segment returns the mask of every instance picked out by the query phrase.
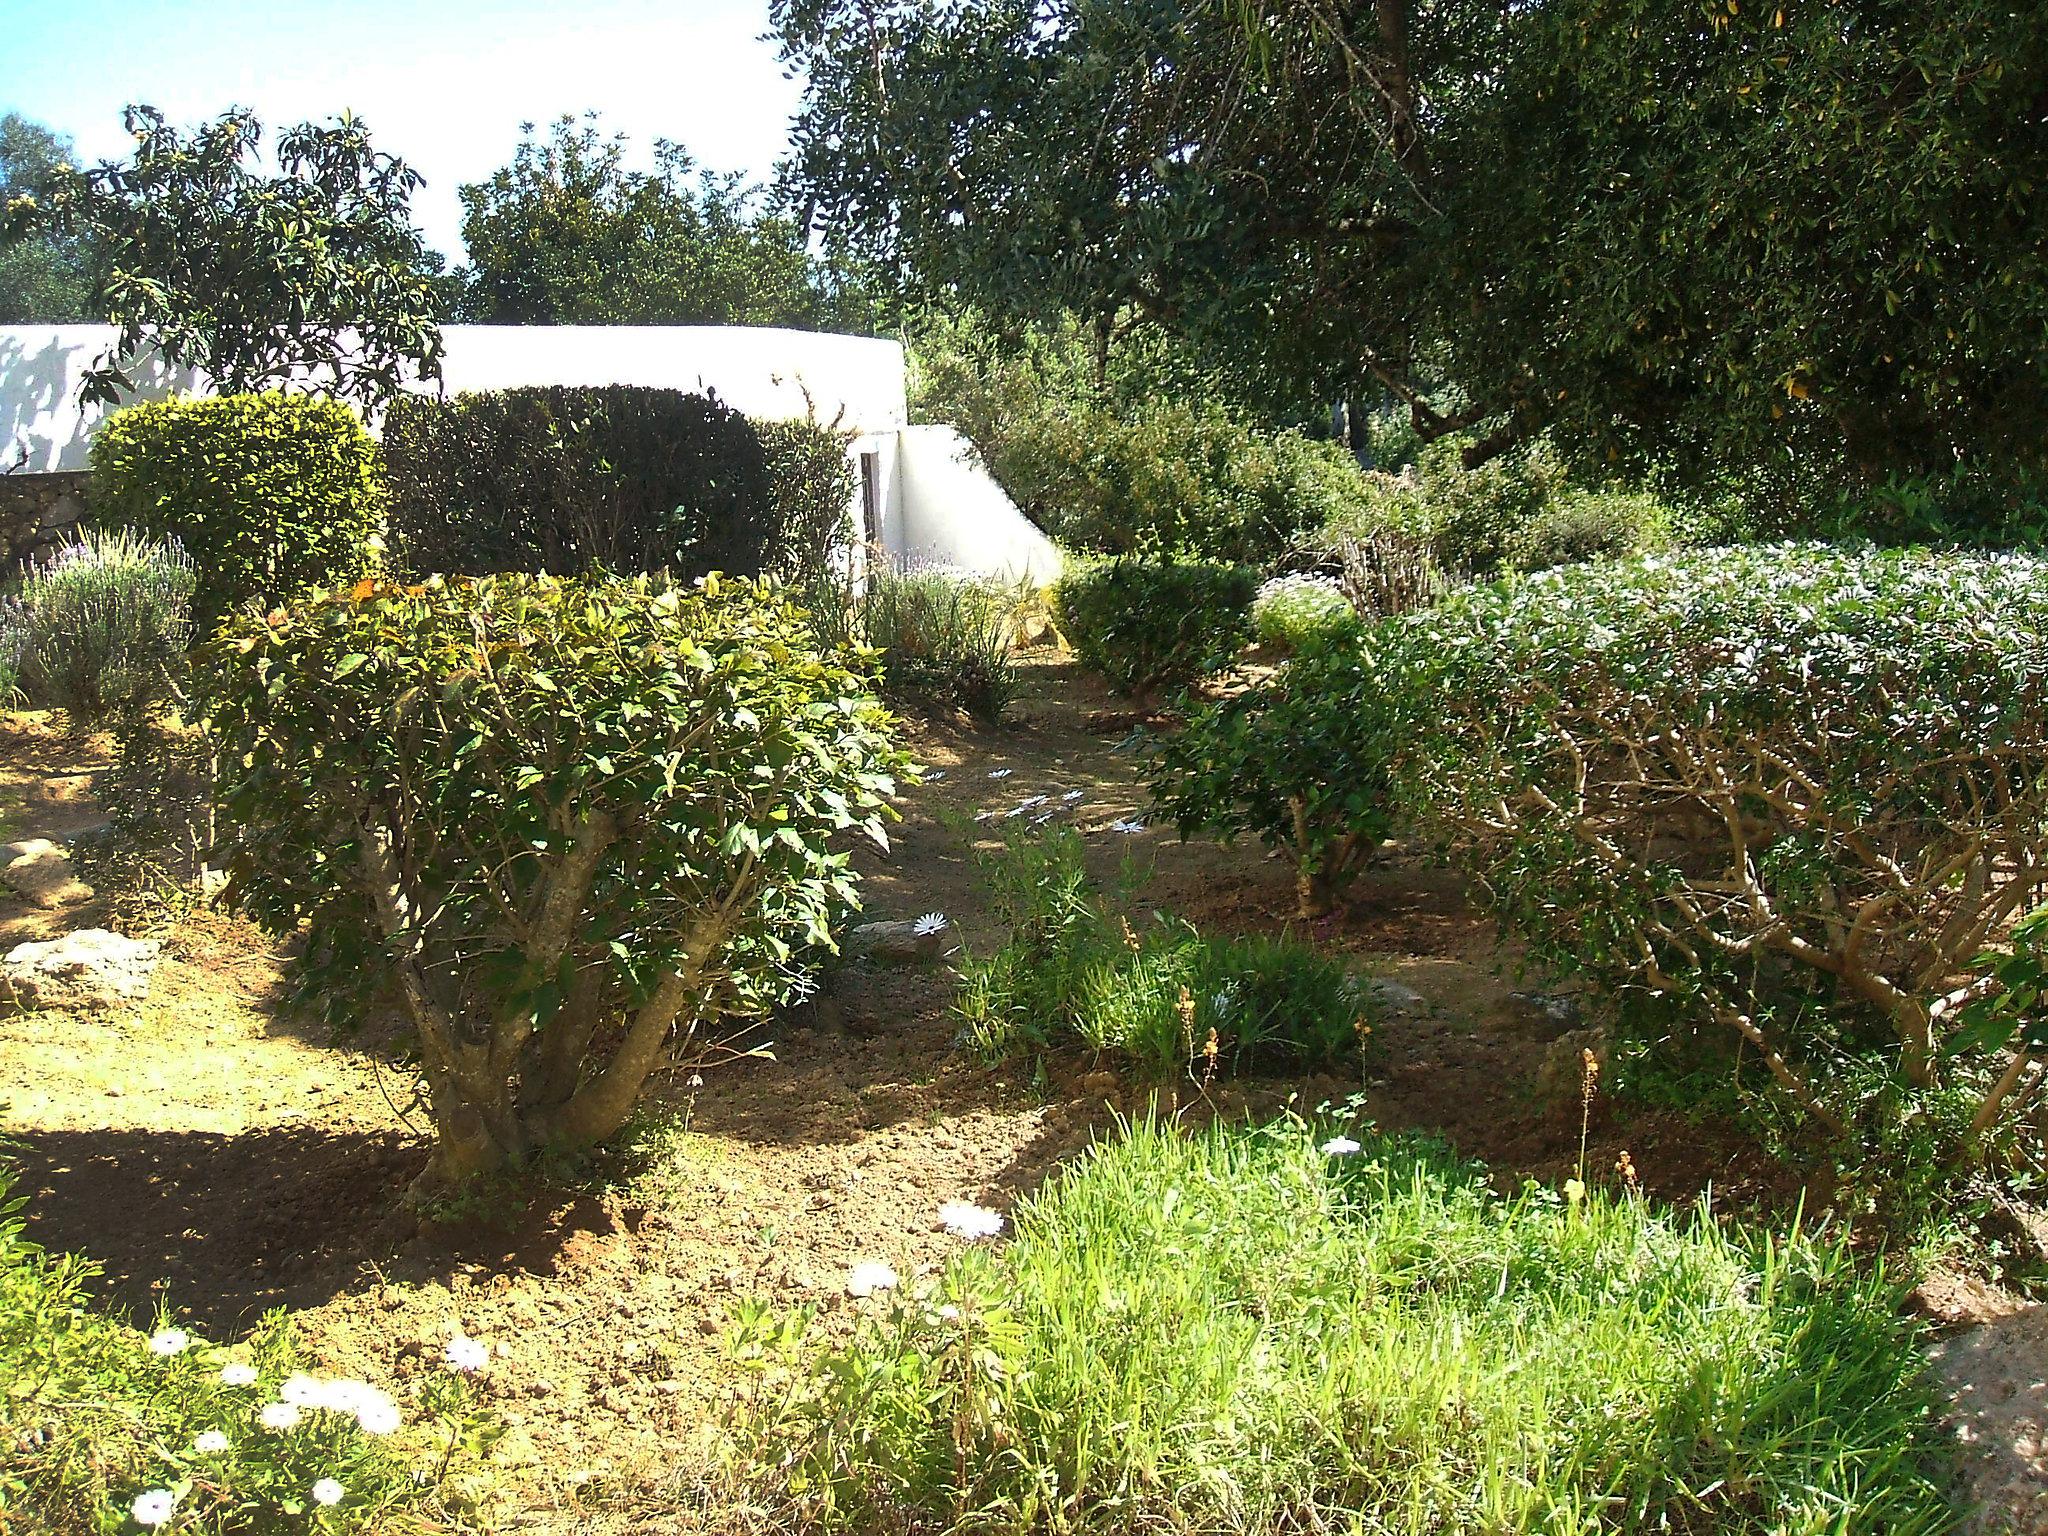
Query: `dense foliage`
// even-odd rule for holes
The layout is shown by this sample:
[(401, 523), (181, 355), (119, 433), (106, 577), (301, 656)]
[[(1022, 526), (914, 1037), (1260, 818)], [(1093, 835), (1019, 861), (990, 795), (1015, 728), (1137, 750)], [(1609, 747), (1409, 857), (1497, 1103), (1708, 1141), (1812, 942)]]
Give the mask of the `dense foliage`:
[(193, 566), (176, 540), (143, 540), (125, 532), (86, 532), (33, 563), (20, 581), (15, 666), (18, 685), (31, 707), (65, 709), (75, 726), (93, 726), (111, 714), (141, 714), (170, 695), (183, 676), (191, 632), (190, 612), (197, 578)]
[(749, 576), (780, 568), (793, 575), (813, 573), (845, 538), (850, 482), (842, 436), (814, 423), (780, 423), (765, 431), (712, 395), (615, 384), (597, 387), (542, 386), (393, 401), (384, 426), (382, 464), (391, 489), (394, 554), (411, 571), (475, 574), (524, 569), (572, 577), (596, 569), (629, 574), (666, 570), (685, 578), (715, 570)]
[(311, 585), (353, 578), (373, 564), (386, 510), (374, 443), (352, 410), (341, 402), (296, 394), (271, 393), (149, 401), (116, 412), (95, 435), (91, 450), (94, 519), (105, 527), (124, 527), (181, 543), (199, 574), (192, 610), (202, 634), (236, 605), (285, 599)]
[(96, 1267), (74, 1256), (49, 1254), (27, 1240), (9, 1172), (0, 1167), (0, 1381), (0, 1521), (56, 1536), (88, 1536), (155, 1525), (203, 1536), (269, 1536), (310, 1529), (340, 1533), (426, 1529), (456, 1501), (445, 1479), (450, 1452), (478, 1447), (486, 1431), (461, 1380), (442, 1370), (417, 1378), (404, 1400), (363, 1383), (312, 1378), (283, 1313), (273, 1313), (241, 1344), (222, 1347), (166, 1325), (146, 1334), (108, 1315), (89, 1293), (98, 1289)]
[(1402, 742), (1393, 727), (1400, 713), (1388, 706), (1385, 683), (1357, 644), (1341, 644), (1302, 655), (1240, 693), (1191, 707), (1181, 729), (1149, 738), (1147, 767), (1155, 805), (1175, 822), (1184, 838), (1201, 832), (1228, 840), (1245, 833), (1287, 851), (1297, 870), (1297, 915), (1308, 919), (1328, 914), (1392, 828), (1390, 766)]
[(581, 123), (565, 115), (542, 142), (528, 125), (512, 162), (485, 181), (460, 187), (467, 266), (457, 271), (460, 318), (481, 323), (619, 325), (759, 325), (841, 330), (860, 319), (860, 305), (835, 290), (810, 254), (799, 224), (759, 207), (761, 190), (701, 168), (682, 145), (656, 140), (651, 171), (629, 170), (625, 136), (601, 137), (594, 112)]
[(1462, 593), (1394, 630), (1396, 690), (1407, 699), (1408, 789), (1426, 828), (1451, 847), (1541, 964), (1592, 979), (1650, 1039), (1746, 1039), (1794, 1102), (1838, 1130), (1853, 1114), (1825, 1085), (1845, 1056), (1878, 1061), (1918, 1092), (1976, 1087), (1947, 1080), (1940, 1045), (1954, 1022), (1945, 994), (1988, 940), (2040, 898), (2048, 854), (2048, 568), (2032, 558), (1860, 552), (1813, 546), (1763, 547), (1563, 570)]
[(1576, 456), (1713, 475), (1730, 465), (1758, 482), (1850, 484), (1972, 463), (1995, 476), (2042, 465), (2048, 431), (2043, 180), (2048, 178), (2048, 37), (2018, 0), (1974, 0), (1932, 11), (1874, 0), (1786, 6), (1581, 0), (1514, 6), (1471, 0), (1369, 6), (1248, 0), (1180, 7), (1121, 0), (936, 5), (927, 0), (776, 0), (771, 12), (788, 61), (807, 83), (788, 176), (817, 221), (919, 291), (982, 305), (997, 319), (1141, 320), (1174, 332), (1246, 379), (1279, 367), (1321, 399), (1392, 393), (1427, 439), (1473, 430), (1470, 463), (1552, 425)]
[[(1016, 1240), (997, 1251), (969, 1248), (937, 1280), (798, 1365), (795, 1387), (770, 1387), (746, 1427), (778, 1529), (1129, 1532), (1703, 1531), (1816, 1535), (1855, 1528), (1929, 1536), (1952, 1527), (1949, 1462), (1913, 1335), (1888, 1285), (1845, 1250), (1800, 1234), (1754, 1241), (1702, 1214), (1668, 1218), (1628, 1194), (1565, 1201), (1534, 1185), (1503, 1199), (1480, 1171), (1417, 1141), (1283, 1123), (1196, 1132), (1146, 1123), (1057, 1173), (1015, 1216)], [(783, 1367), (768, 1328), (748, 1340), (769, 1367)]]
[(293, 969), (301, 996), (348, 1022), (382, 996), (397, 996), (416, 1035), (438, 1142), (427, 1184), (518, 1163), (543, 1145), (588, 1146), (620, 1128), (651, 1075), (700, 1059), (719, 1020), (761, 1012), (786, 992), (798, 948), (830, 946), (830, 923), (855, 897), (841, 832), (879, 839), (899, 758), (857, 657), (815, 651), (803, 615), (771, 588), (710, 577), (692, 588), (644, 578), (576, 581), (512, 575), (401, 586), (372, 581), (232, 626), (204, 653), (221, 756), (230, 898), (276, 932), (311, 934)]
[(1264, 425), (1236, 406), (1218, 382), (1169, 349), (1085, 336), (1070, 317), (1007, 340), (968, 317), (928, 316), (912, 339), (915, 411), (923, 418), (952, 423), (968, 438), (995, 479), (1036, 524), (1068, 548), (1107, 554), (1142, 552), (1267, 564), (1308, 530), (1356, 513), (1364, 490), (1356, 463), (1337, 445)]
[(1257, 573), (1250, 567), (1198, 561), (1120, 559), (1089, 563), (1071, 563), (1053, 590), (1058, 626), (1081, 660), (1123, 694), (1143, 697), (1161, 690), (1187, 686), (1231, 661), (1251, 638), (1250, 607), (1257, 588)]
[(93, 245), (88, 241), (41, 232), (10, 239), (5, 236), (5, 219), (15, 198), (36, 198), (49, 178), (71, 163), (74, 150), (69, 140), (13, 111), (0, 116), (0, 325), (82, 323), (98, 318), (93, 305)]
[(371, 405), (389, 399), (410, 379), (439, 377), (436, 265), (410, 220), (410, 197), (421, 178), (398, 158), (372, 148), (366, 126), (347, 114), (331, 125), (302, 124), (279, 135), (273, 171), (261, 165), (261, 124), (239, 108), (185, 136), (150, 107), (130, 107), (123, 119), (136, 144), (132, 160), (64, 170), (45, 177), (41, 194), (8, 203), (5, 240), (48, 238), (93, 246), (94, 302), (118, 328), (117, 341), (84, 377), (83, 400), (116, 403), (133, 389), (137, 369), (161, 364), (198, 369), (218, 389), (239, 394), (291, 382)]
[(1287, 939), (1206, 937), (1184, 922), (1159, 917), (1136, 929), (1086, 874), (1079, 835), (1054, 827), (1039, 833), (1010, 833), (1000, 850), (982, 859), (996, 915), (1009, 937), (995, 951), (962, 959), (957, 1007), (967, 1041), (991, 1058), (1073, 1044), (1131, 1064), (1156, 1078), (1207, 1081), (1219, 1074), (1355, 1065), (1371, 1042), (1371, 1004), (1361, 978), (1335, 957)]

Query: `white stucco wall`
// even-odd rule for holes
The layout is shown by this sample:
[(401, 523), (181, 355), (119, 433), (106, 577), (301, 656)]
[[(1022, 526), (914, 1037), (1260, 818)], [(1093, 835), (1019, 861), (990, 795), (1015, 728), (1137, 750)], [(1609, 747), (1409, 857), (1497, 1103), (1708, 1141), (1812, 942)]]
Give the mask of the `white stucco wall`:
[[(769, 328), (452, 326), (444, 328), (443, 379), (423, 390), (452, 393), (524, 386), (622, 384), (716, 392), (728, 405), (755, 419), (815, 418), (854, 434), (849, 453), (873, 456), (882, 548), (893, 557), (931, 559), (994, 575), (1050, 580), (1060, 570), (1060, 554), (1014, 506), (950, 426), (908, 426), (903, 348), (896, 341)], [(81, 376), (114, 342), (112, 327), (0, 327), (0, 472), (17, 467), (31, 473), (85, 469), (91, 435), (107, 413), (78, 406)], [(202, 375), (143, 367), (138, 399), (204, 391), (209, 386)], [(863, 502), (859, 490), (849, 510), (858, 529)]]
[(1010, 579), (1029, 577), (1043, 584), (1059, 575), (1063, 560), (1057, 548), (1030, 522), (982, 466), (969, 443), (950, 425), (920, 425), (906, 428), (898, 438), (898, 475), (902, 483), (898, 520), (885, 543), (892, 556), (927, 558)]
[[(443, 380), (417, 387), (450, 393), (521, 386), (626, 384), (700, 391), (710, 389), (743, 414), (762, 419), (797, 419), (813, 408), (821, 421), (866, 435), (891, 435), (906, 424), (903, 349), (896, 341), (766, 328), (449, 326), (444, 329)], [(105, 412), (79, 408), (76, 391), (83, 373), (113, 342), (112, 327), (0, 327), (0, 467), (36, 472), (84, 469), (89, 441)], [(205, 378), (185, 370), (174, 379), (147, 368), (138, 399), (206, 388)]]

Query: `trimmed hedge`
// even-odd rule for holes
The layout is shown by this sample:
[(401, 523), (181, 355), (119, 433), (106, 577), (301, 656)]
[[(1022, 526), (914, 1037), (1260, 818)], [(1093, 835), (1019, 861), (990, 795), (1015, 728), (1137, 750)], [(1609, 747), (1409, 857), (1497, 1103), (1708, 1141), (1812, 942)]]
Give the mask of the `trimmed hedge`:
[(797, 577), (815, 574), (835, 540), (843, 538), (852, 485), (842, 435), (808, 422), (757, 425), (710, 394), (622, 385), (595, 387), (536, 387), (394, 401), (384, 425), (383, 464), (392, 492), (392, 531), (397, 558), (413, 572), (477, 575), (516, 570), (573, 577), (600, 570), (629, 575), (665, 570), (683, 580), (714, 570), (750, 576), (777, 570)]
[(2048, 562), (2029, 557), (1862, 551), (1807, 544), (1741, 548), (1561, 569), (1462, 593), (1379, 632), (1403, 750), (1404, 799), (1481, 886), (1539, 964), (1595, 982), (1646, 1041), (1747, 1040), (1798, 1108), (1836, 1132), (1861, 1112), (1831, 1087), (1846, 1056), (1878, 1064), (1917, 1094), (1962, 1087), (1966, 1075), (1943, 1051), (1954, 1017), (1936, 1005), (1989, 941), (2042, 896), (2048, 871)]
[(1119, 560), (1070, 567), (1053, 590), (1057, 624), (1085, 665), (1101, 674), (1119, 694), (1139, 696), (1192, 684), (1231, 661), (1252, 639), (1251, 608), (1260, 578), (1252, 567), (1196, 561)]
[(349, 406), (329, 399), (279, 392), (141, 403), (114, 413), (92, 443), (93, 521), (104, 528), (124, 528), (181, 544), (199, 574), (192, 614), (202, 635), (233, 607), (286, 600), (308, 587), (351, 579), (371, 567), (386, 505), (373, 441)]

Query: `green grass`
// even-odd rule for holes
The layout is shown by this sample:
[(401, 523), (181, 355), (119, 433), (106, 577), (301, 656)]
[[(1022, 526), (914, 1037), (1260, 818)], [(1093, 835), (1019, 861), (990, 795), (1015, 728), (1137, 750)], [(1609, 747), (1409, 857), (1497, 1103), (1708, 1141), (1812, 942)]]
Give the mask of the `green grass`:
[(1187, 1136), (1147, 1124), (1058, 1177), (1017, 1215), (1014, 1243), (962, 1252), (937, 1285), (843, 1345), (797, 1361), (786, 1386), (769, 1370), (747, 1437), (763, 1498), (793, 1530), (1015, 1532), (1931, 1532), (1950, 1527), (1949, 1472), (1894, 1288), (1837, 1247), (1805, 1236), (1758, 1240), (1596, 1193), (1573, 1205), (1540, 1188), (1499, 1199), (1478, 1174), (1425, 1145), (1364, 1135), (1358, 1154), (1324, 1156), (1318, 1131), (1294, 1121)]

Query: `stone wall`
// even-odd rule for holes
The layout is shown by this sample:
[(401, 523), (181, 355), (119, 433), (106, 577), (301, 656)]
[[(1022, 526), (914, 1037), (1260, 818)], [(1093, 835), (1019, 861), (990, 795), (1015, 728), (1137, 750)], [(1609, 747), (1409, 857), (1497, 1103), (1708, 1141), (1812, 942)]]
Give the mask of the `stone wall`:
[(0, 475), (0, 572), (10, 571), (21, 560), (35, 555), (61, 540), (81, 518), (87, 507), (87, 472), (19, 473)]

